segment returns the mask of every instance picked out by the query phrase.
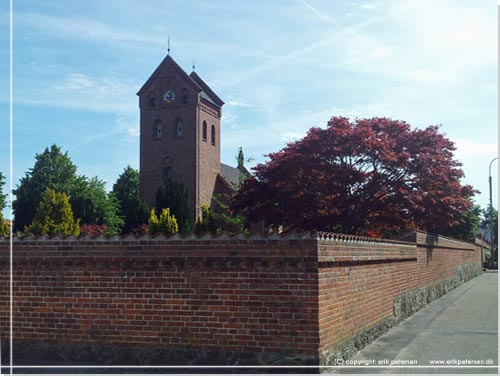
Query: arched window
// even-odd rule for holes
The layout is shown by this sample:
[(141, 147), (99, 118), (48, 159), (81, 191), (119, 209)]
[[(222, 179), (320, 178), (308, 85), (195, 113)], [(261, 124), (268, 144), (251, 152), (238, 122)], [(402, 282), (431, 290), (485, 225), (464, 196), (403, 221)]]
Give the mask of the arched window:
[(203, 141), (207, 141), (207, 125), (206, 121), (203, 121), (202, 130), (202, 137)]
[(152, 108), (156, 107), (156, 97), (154, 92), (152, 90), (149, 94), (148, 99), (148, 104), (150, 108)]
[(171, 163), (171, 159), (170, 157), (166, 157), (163, 161), (163, 166), (164, 170), (165, 178), (171, 179), (173, 176), (173, 169)]
[(153, 138), (156, 139), (161, 139), (163, 136), (163, 125), (162, 125), (160, 120), (158, 119), (157, 118), (154, 122), (153, 127)]
[(215, 127), (213, 124), (211, 127), (211, 144), (214, 145), (215, 145), (216, 135)]
[(188, 104), (189, 102), (189, 97), (188, 90), (185, 88), (184, 87), (181, 91), (181, 96), (182, 104)]
[(176, 137), (182, 137), (183, 135), (183, 123), (181, 118), (177, 118), (175, 122), (175, 133)]
[(165, 166), (165, 177), (169, 179), (171, 179), (173, 176), (173, 168), (171, 166), (167, 166), (166, 168)]

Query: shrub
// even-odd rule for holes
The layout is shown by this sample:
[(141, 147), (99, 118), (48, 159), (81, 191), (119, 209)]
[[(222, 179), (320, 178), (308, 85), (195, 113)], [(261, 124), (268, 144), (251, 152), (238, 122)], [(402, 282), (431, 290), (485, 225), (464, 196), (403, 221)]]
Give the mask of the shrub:
[(162, 233), (166, 235), (178, 233), (179, 229), (175, 216), (170, 213), (170, 208), (163, 208), (159, 218), (156, 215), (154, 207), (151, 211), (148, 226), (149, 231), (151, 234)]
[(73, 235), (77, 236), (80, 232), (79, 219), (75, 221), (73, 214), (67, 195), (64, 193), (59, 193), (49, 188), (42, 197), (40, 203), (37, 208), (33, 222), (30, 226), (26, 228), (26, 232), (35, 235)]
[(93, 224), (89, 225), (82, 225), (80, 228), (80, 235), (87, 235), (91, 237), (96, 237), (100, 235), (109, 235), (109, 230), (106, 224), (100, 225)]
[(194, 228), (194, 232), (197, 234), (201, 234), (207, 232), (209, 232), (215, 235), (221, 231), (221, 230), (217, 225), (214, 215), (208, 206), (205, 204), (201, 206), (202, 215), (201, 218), (196, 221)]

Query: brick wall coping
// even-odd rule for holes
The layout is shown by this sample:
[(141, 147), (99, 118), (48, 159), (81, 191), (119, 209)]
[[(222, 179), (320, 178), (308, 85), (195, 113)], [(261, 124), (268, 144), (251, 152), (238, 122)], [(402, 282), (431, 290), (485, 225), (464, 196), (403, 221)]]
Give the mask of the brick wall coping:
[[(236, 243), (241, 244), (264, 244), (268, 242), (278, 243), (292, 241), (293, 243), (327, 245), (336, 244), (377, 244), (381, 245), (410, 246), (431, 244), (438, 247), (444, 242), (449, 246), (463, 248), (472, 248), (481, 243), (477, 238), (475, 242), (469, 242), (432, 234), (417, 230), (409, 232), (398, 239), (388, 239), (328, 232), (294, 232), (248, 235), (241, 233), (234, 234), (225, 232), (218, 235), (207, 233), (199, 235), (193, 233), (182, 235), (178, 233), (168, 236), (162, 234), (154, 235), (147, 234), (139, 237), (132, 234), (108, 236), (100, 235), (94, 238), (88, 235), (82, 236), (51, 236), (44, 235), (36, 237), (32, 235), (24, 236), (13, 235), (13, 244), (42, 243), (66, 243), (81, 244), (85, 243), (120, 244), (145, 244), (152, 245), (188, 243), (192, 244), (212, 242), (228, 244)], [(10, 236), (0, 236), (0, 246), (8, 246), (10, 242)]]

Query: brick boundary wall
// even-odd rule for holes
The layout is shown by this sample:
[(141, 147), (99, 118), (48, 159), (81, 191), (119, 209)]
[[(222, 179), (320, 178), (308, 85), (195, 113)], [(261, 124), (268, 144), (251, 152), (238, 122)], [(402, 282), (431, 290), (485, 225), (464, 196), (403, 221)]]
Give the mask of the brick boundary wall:
[[(221, 235), (156, 237), (62, 238), (14, 239), (13, 277), (14, 305), (13, 313), (14, 361), (36, 364), (129, 364), (186, 365), (190, 364), (287, 365), (328, 365), (339, 357), (348, 357), (393, 325), (459, 284), (481, 273), (481, 250), (479, 245), (416, 232), (402, 241), (385, 240), (324, 233), (261, 236)], [(0, 238), (0, 330), (4, 362), (9, 334), (9, 240)]]

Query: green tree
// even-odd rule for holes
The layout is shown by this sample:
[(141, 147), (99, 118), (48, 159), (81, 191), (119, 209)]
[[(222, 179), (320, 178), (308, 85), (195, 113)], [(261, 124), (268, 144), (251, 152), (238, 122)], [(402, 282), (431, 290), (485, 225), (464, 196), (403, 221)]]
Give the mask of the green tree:
[(62, 153), (61, 148), (53, 144), (50, 148), (46, 148), (43, 153), (35, 155), (35, 164), (33, 168), (29, 170), (21, 180), (19, 185), (14, 191), (16, 198), (13, 204), (13, 210), (15, 214), (14, 229), (18, 231), (22, 231), (27, 226), (32, 223), (35, 215), (35, 210), (38, 206), (42, 195), (49, 189), (65, 193), (69, 196), (77, 180), (76, 167), (72, 162), (67, 152)]
[(201, 206), (202, 215), (201, 218), (197, 220), (194, 226), (194, 232), (197, 234), (201, 234), (207, 232), (214, 234), (220, 233), (221, 229), (217, 224), (214, 213), (213, 214), (208, 205), (205, 204)]
[(187, 191), (183, 184), (171, 179), (166, 179), (164, 184), (159, 188), (156, 197), (156, 208), (160, 213), (163, 208), (170, 208), (172, 214), (176, 217), (181, 233), (187, 233), (191, 232), (191, 223), (189, 215), (187, 196)]
[(8, 236), (10, 233), (10, 228), (6, 221), (3, 218), (3, 216), (1, 212), (0, 213), (0, 236)]
[(6, 196), (8, 195), (3, 194), (3, 186), (5, 183), (5, 178), (1, 171), (0, 174), (0, 212), (5, 208), (6, 204)]
[(148, 226), (149, 231), (151, 234), (162, 233), (168, 235), (178, 233), (179, 229), (177, 221), (174, 215), (170, 213), (170, 209), (166, 208), (162, 209), (159, 219), (156, 215), (154, 207), (151, 211)]
[(471, 208), (461, 214), (458, 219), (458, 224), (446, 230), (441, 230), (441, 235), (449, 236), (457, 239), (468, 240), (474, 238), (477, 234), (479, 230), (482, 216), (483, 212), (480, 206), (473, 204), (472, 200), (468, 200), (471, 201)]
[(123, 222), (118, 213), (119, 206), (117, 200), (106, 193), (105, 184), (96, 177), (90, 179), (84, 176), (77, 176), (77, 168), (71, 160), (67, 152), (62, 153), (61, 148), (53, 144), (50, 148), (46, 148), (43, 153), (35, 155), (35, 166), (29, 170), (21, 180), (19, 185), (14, 191), (16, 198), (13, 204), (15, 216), (14, 226), (16, 231), (21, 231), (33, 222), (36, 210), (44, 193), (49, 189), (66, 194), (76, 217), (81, 219), (82, 223), (86, 225), (101, 225), (106, 224), (111, 234), (120, 232)]
[(10, 229), (3, 217), (2, 211), (5, 207), (6, 203), (5, 201), (6, 195), (3, 194), (4, 177), (2, 173), (0, 171), (0, 236), (5, 236), (9, 235), (10, 231)]
[(89, 179), (85, 177), (79, 177), (75, 183), (71, 190), (70, 202), (76, 217), (80, 218), (83, 225), (106, 225), (108, 229), (108, 234), (115, 234), (121, 232), (124, 221), (119, 215), (119, 203), (115, 196), (106, 192), (105, 187), (105, 183), (96, 177)]
[(498, 260), (497, 254), (498, 242), (498, 212), (494, 207), (492, 210), (493, 223), (491, 225), (490, 209), (489, 207), (483, 211), (483, 216), (481, 222), (481, 227), (482, 231), (485, 236), (485, 240), (489, 243), (491, 240), (491, 230), (493, 233), (493, 248), (492, 252), (494, 256), (494, 261)]
[(49, 188), (43, 195), (36, 211), (33, 222), (25, 231), (34, 235), (79, 235), (80, 231), (79, 224), (79, 220), (75, 221), (71, 207), (67, 195), (64, 193), (59, 193)]
[(124, 220), (123, 233), (129, 233), (134, 229), (148, 222), (148, 208), (145, 201), (140, 194), (140, 179), (139, 172), (128, 165), (113, 186), (112, 194), (116, 197), (120, 207), (118, 213)]

